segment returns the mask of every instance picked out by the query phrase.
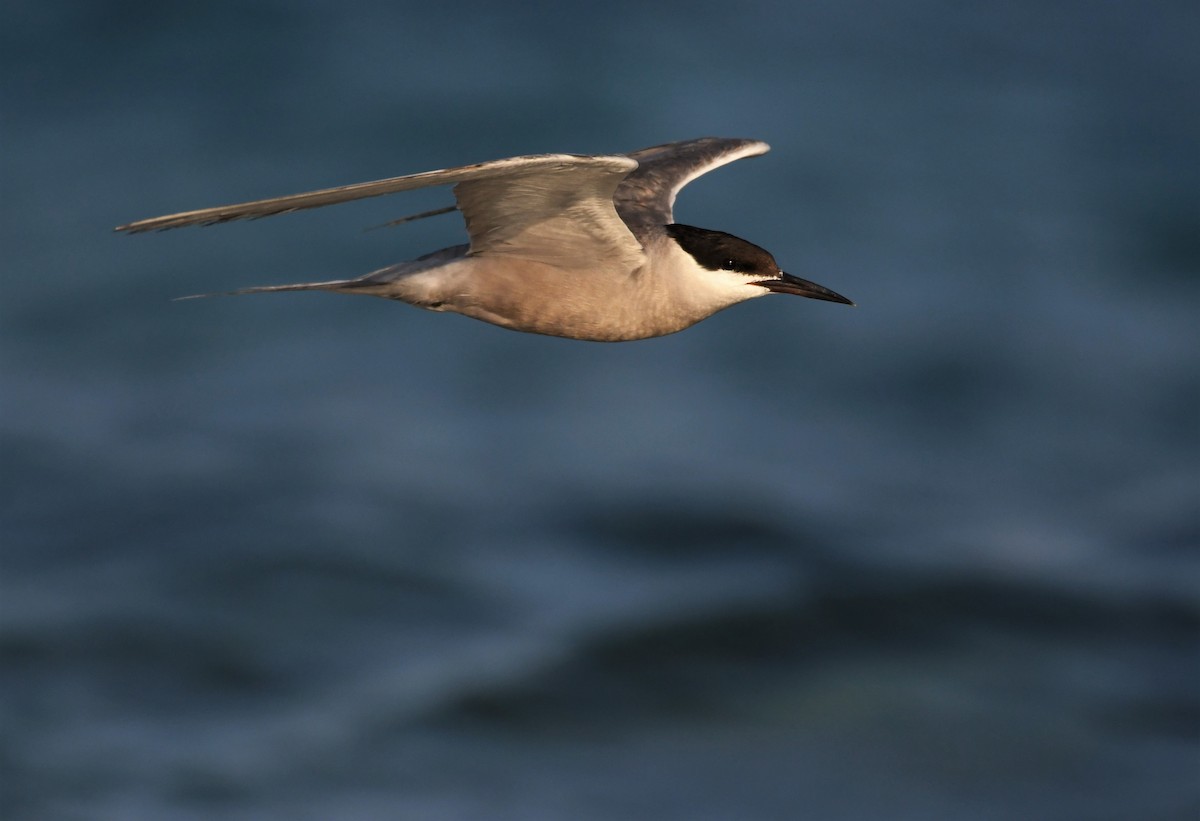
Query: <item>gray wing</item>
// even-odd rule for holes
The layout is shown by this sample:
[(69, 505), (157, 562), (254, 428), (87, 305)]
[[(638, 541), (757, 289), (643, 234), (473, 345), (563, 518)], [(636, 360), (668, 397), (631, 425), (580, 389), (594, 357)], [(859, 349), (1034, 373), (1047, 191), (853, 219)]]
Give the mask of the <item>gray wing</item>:
[(563, 154), (516, 157), (454, 168), (433, 171), (273, 198), (184, 212), (142, 220), (120, 226), (115, 230), (131, 233), (161, 230), (192, 225), (208, 225), (242, 219), (263, 217), (432, 186), (459, 183), (488, 178), (524, 177), (543, 169), (568, 165), (607, 169), (620, 165), (621, 177), (634, 165), (621, 157), (581, 157)]
[[(133, 233), (262, 217), (432, 186), (454, 184), (454, 193), (469, 230), (471, 254), (519, 257), (565, 268), (595, 267), (599, 261), (605, 269), (633, 270), (645, 262), (641, 246), (615, 211), (613, 196), (618, 185), (638, 164), (625, 156), (590, 156), (550, 154), (524, 156), (225, 206), (190, 211), (143, 220), (120, 226), (115, 230)], [(418, 219), (443, 211), (438, 210), (413, 216)]]
[(677, 194), (686, 184), (700, 176), (735, 160), (766, 153), (771, 147), (761, 140), (708, 137), (653, 146), (632, 152), (627, 155), (639, 163), (639, 167), (627, 176), (614, 195), (616, 210), (627, 223), (669, 224), (673, 222), (673, 205)]
[(618, 215), (614, 205), (614, 192), (625, 177), (638, 166), (635, 160), (622, 156), (562, 156), (512, 169), (503, 175), (472, 178), (458, 183), (453, 191), (468, 228), (472, 255), (501, 256), (539, 261), (564, 269), (585, 268), (627, 273), (641, 266), (645, 260), (642, 247)]

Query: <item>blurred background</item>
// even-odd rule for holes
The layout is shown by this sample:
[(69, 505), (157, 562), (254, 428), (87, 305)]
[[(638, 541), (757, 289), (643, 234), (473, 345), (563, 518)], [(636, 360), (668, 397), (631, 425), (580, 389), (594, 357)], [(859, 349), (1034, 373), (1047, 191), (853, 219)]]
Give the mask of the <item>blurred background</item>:
[[(1195, 819), (1200, 811), (1200, 207), (1197, 6), (1193, 2), (635, 3), (534, 5), (364, 2), (50, 3), (9, 0), (0, 12), (3, 295), (0, 306), (0, 815), (7, 819)], [(695, 181), (676, 205), (679, 221), (729, 231), (769, 248), (787, 269), (848, 295), (860, 308), (775, 297), (736, 307), (674, 337), (609, 346), (530, 336), (380, 300), (297, 294), (171, 303), (171, 297), (252, 285), (348, 277), (462, 241), (458, 215), (364, 233), (362, 229), (453, 200), (437, 189), (253, 222), (128, 237), (111, 229), (136, 218), (528, 153), (608, 153), (704, 135), (764, 138), (774, 150)]]

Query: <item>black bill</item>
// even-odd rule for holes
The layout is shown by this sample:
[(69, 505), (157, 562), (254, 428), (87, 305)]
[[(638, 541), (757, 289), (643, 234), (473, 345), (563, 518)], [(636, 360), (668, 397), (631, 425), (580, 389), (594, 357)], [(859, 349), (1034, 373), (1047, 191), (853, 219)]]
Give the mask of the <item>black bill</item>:
[(758, 281), (754, 283), (765, 288), (772, 293), (789, 294), (854, 306), (855, 303), (831, 290), (812, 282), (783, 272), (780, 279)]

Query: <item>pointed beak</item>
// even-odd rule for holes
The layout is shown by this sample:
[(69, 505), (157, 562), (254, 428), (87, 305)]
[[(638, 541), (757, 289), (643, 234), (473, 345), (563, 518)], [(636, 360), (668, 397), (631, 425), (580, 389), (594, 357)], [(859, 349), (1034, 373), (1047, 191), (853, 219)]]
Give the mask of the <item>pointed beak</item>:
[(753, 283), (763, 287), (772, 293), (789, 294), (854, 306), (855, 303), (831, 290), (810, 281), (781, 272), (780, 279), (764, 280)]

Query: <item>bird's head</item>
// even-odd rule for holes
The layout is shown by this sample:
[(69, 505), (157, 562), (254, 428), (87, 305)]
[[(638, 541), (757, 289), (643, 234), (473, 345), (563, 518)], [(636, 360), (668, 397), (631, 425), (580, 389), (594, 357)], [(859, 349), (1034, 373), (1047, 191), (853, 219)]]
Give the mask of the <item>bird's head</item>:
[[(789, 294), (851, 305), (855, 305), (852, 301), (818, 284), (783, 272), (771, 254), (764, 249), (738, 237), (723, 232), (679, 224), (666, 225), (667, 234), (704, 270), (743, 285), (762, 287), (768, 293)], [(748, 293), (745, 298), (760, 294)]]

